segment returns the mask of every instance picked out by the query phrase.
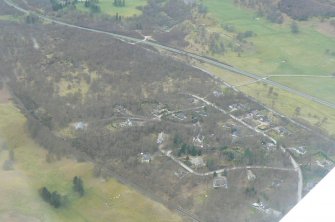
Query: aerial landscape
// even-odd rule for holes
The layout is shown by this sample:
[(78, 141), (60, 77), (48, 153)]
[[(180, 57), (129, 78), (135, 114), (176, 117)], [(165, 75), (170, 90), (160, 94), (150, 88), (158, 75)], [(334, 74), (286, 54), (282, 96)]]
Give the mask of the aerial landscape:
[(279, 221), (332, 170), (335, 164), (335, 0), (0, 0), (0, 222), (82, 222), (136, 221), (173, 222), (267, 222)]

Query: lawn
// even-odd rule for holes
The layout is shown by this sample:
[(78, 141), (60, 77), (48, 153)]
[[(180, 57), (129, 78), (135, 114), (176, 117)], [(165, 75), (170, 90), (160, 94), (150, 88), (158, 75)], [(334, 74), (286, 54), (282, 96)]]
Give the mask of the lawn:
[[(254, 11), (234, 5), (233, 0), (203, 0), (204, 4), (208, 7), (209, 15), (217, 21), (217, 25), (226, 24), (234, 25), (237, 31), (241, 32), (250, 30), (257, 34), (248, 40), (255, 44), (255, 50), (250, 50), (244, 53), (239, 57), (234, 53), (227, 53), (223, 56), (215, 55), (218, 59), (222, 60), (241, 68), (260, 75), (285, 75), (289, 74), (296, 75), (328, 75), (335, 72), (335, 56), (325, 53), (327, 49), (335, 51), (335, 39), (324, 35), (315, 30), (313, 22), (309, 22), (299, 23), (300, 30), (300, 34), (292, 34), (290, 30), (290, 21), (288, 20), (283, 24), (274, 24), (269, 22), (263, 18), (259, 18)], [(297, 80), (293, 79), (278, 78), (277, 81), (298, 89), (328, 101), (335, 103), (335, 79), (322, 79), (316, 80), (320, 85), (313, 84), (311, 80), (306, 78)], [(324, 89), (320, 90), (321, 85), (325, 85)]]
[[(153, 201), (125, 185), (121, 184), (117, 181), (113, 179), (106, 181), (93, 177), (92, 174), (93, 164), (89, 163), (79, 163), (73, 160), (63, 158), (62, 160), (49, 163), (46, 162), (46, 150), (38, 146), (27, 134), (25, 127), (26, 119), (15, 106), (9, 103), (2, 103), (0, 106), (0, 143), (7, 142), (10, 148), (14, 148), (15, 154), (15, 170), (7, 171), (0, 170), (1, 181), (0, 186), (0, 214), (5, 218), (10, 218), (12, 213), (18, 217), (24, 217), (24, 221), (69, 221), (73, 222), (92, 221), (117, 221), (121, 222), (125, 221), (137, 221), (141, 222), (152, 221), (172, 222), (181, 220), (179, 216), (170, 211), (161, 204)], [(37, 190), (42, 186), (46, 186), (51, 190), (56, 190), (63, 195), (67, 195), (69, 202), (67, 206), (59, 209), (55, 209), (42, 201), (38, 194)], [(80, 198), (72, 191), (72, 178), (77, 175), (83, 178), (86, 193), (84, 197)], [(0, 159), (1, 165), (8, 155), (8, 151), (1, 150), (0, 155)]]
[[(124, 7), (115, 7), (113, 3), (114, 3), (114, 0), (99, 0), (99, 5), (103, 14), (106, 14), (111, 16), (115, 16), (117, 12), (120, 16), (129, 17), (136, 15), (138, 15), (142, 13), (141, 11), (137, 9), (138, 7), (143, 6), (147, 4), (147, 0), (126, 0), (126, 6)], [(79, 3), (77, 6), (78, 9), (84, 11), (88, 12), (88, 10), (84, 7), (84, 3)]]

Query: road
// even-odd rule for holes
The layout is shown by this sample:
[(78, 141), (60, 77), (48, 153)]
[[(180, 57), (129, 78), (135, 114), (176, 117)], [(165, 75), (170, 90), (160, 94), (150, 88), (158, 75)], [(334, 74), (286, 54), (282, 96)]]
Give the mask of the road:
[(318, 98), (297, 90), (289, 87), (280, 83), (276, 82), (259, 75), (246, 71), (240, 69), (204, 56), (199, 55), (178, 49), (162, 45), (158, 43), (150, 41), (143, 41), (143, 39), (135, 38), (110, 32), (85, 27), (71, 24), (54, 19), (37, 13), (29, 10), (24, 9), (19, 6), (8, 0), (3, 0), (6, 4), (26, 14), (32, 13), (41, 19), (56, 24), (72, 28), (103, 34), (108, 35), (112, 37), (120, 40), (129, 42), (132, 44), (143, 44), (148, 45), (168, 51), (176, 54), (188, 56), (189, 57), (205, 63), (210, 64), (225, 70), (241, 75), (257, 80), (259, 80), (269, 85), (274, 86), (281, 89), (297, 95), (314, 102), (321, 104), (330, 108), (335, 109), (335, 104)]
[[(303, 179), (301, 169), (299, 165), (295, 160), (290, 153), (286, 151), (282, 146), (281, 148), (282, 152), (284, 153), (288, 153), (289, 155), (290, 160), (294, 170), (297, 172), (298, 176), (297, 200), (298, 203), (301, 199), (302, 197)], [(276, 140), (270, 136), (254, 127), (251, 126), (246, 123), (241, 119), (238, 118), (231, 114), (228, 114), (231, 118), (257, 133), (260, 134), (269, 139), (275, 144), (277, 144)], [(218, 107), (214, 104), (204, 98), (191, 94), (186, 94), (188, 95), (199, 100), (225, 114), (227, 114), (227, 112), (221, 108)], [(283, 170), (283, 169), (288, 170), (285, 168), (280, 168), (261, 166), (255, 166), (256, 168), (260, 169), (264, 169)], [(252, 169), (253, 166), (247, 166), (251, 169)], [(234, 169), (233, 167), (232, 170)]]
[(195, 171), (190, 167), (185, 164), (172, 155), (170, 151), (165, 151), (164, 148), (165, 144), (160, 144), (159, 147), (160, 152), (171, 159), (187, 171), (192, 174), (193, 174), (197, 176), (210, 176), (214, 174), (214, 173), (218, 173), (218, 174), (222, 173), (226, 171), (230, 171), (248, 169), (266, 169), (282, 171), (296, 171), (296, 169), (294, 168), (273, 167), (267, 166), (248, 166), (232, 167), (228, 167), (221, 169), (216, 170), (203, 173), (200, 173)]
[[(281, 84), (260, 76), (240, 69), (214, 60), (209, 58), (192, 53), (170, 47), (165, 46), (154, 42), (148, 41), (143, 41), (143, 39), (140, 39), (105, 31), (89, 28), (71, 24), (53, 19), (48, 17), (20, 7), (12, 2), (8, 0), (3, 0), (6, 4), (26, 14), (31, 13), (42, 19), (49, 22), (67, 27), (108, 35), (117, 39), (121, 40), (140, 44), (144, 44), (159, 48), (171, 52), (181, 55), (185, 55), (197, 60), (207, 63), (232, 72), (241, 75), (257, 80), (262, 79), (260, 80), (268, 84), (279, 88), (295, 94), (310, 100), (329, 107), (330, 108), (335, 109), (335, 104), (325, 101), (307, 94), (291, 88)], [(302, 186), (303, 182), (302, 175), (300, 167), (296, 162), (290, 154), (290, 159), (292, 164), (298, 173), (299, 178), (298, 185), (298, 201), (300, 201), (302, 194)], [(277, 143), (273, 138), (262, 132), (250, 126), (241, 120), (234, 116), (230, 114), (231, 118), (239, 122), (258, 133), (259, 133), (273, 141)], [(208, 105), (210, 105), (220, 111), (226, 114), (226, 111), (204, 99), (194, 95), (192, 95), (196, 98), (201, 100)]]

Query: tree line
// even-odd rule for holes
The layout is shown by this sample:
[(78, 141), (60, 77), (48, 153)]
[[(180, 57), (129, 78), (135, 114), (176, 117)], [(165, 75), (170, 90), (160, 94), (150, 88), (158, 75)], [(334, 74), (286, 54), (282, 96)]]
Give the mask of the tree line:
[[(41, 197), (44, 201), (48, 203), (55, 208), (59, 208), (62, 206), (66, 205), (67, 201), (67, 196), (65, 196), (61, 195), (58, 191), (51, 191), (46, 187), (45, 186), (39, 189), (39, 193)], [(84, 189), (83, 180), (80, 178), (82, 177), (75, 176), (73, 179), (73, 191), (78, 193), (81, 198), (84, 194), (85, 193)]]

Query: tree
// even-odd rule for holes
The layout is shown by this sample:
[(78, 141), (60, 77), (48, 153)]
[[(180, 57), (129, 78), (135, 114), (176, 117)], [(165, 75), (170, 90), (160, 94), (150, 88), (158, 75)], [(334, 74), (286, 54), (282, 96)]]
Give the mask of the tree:
[(300, 107), (296, 107), (295, 111), (295, 115), (298, 116), (301, 114), (301, 108)]
[(121, 22), (121, 17), (117, 12), (116, 14), (116, 20), (117, 22)]
[(51, 194), (47, 188), (45, 187), (44, 187), (40, 189), (40, 194), (43, 200), (49, 203), (51, 198)]
[(208, 159), (206, 163), (207, 168), (212, 171), (213, 170), (217, 169), (216, 168), (216, 165), (214, 160), (212, 159)]
[(250, 165), (253, 164), (253, 153), (252, 152), (249, 148), (245, 150), (244, 153), (244, 157), (248, 162), (246, 163)]
[(116, 7), (125, 7), (126, 3), (125, 4), (125, 0), (114, 0), (113, 5)]
[(56, 208), (59, 208), (61, 206), (62, 202), (62, 196), (56, 191), (55, 191), (51, 193), (46, 187), (42, 187), (39, 191), (40, 194), (43, 200), (51, 205)]
[(202, 3), (198, 5), (198, 12), (201, 14), (206, 15), (208, 11), (208, 10), (207, 6), (206, 6)]
[(76, 175), (73, 179), (73, 189), (74, 191), (79, 193), (80, 196), (83, 196), (84, 195), (84, 191), (83, 182), (81, 178), (77, 176)]
[(9, 159), (10, 161), (14, 161), (15, 160), (15, 156), (14, 151), (12, 148), (9, 152)]
[(59, 208), (61, 205), (61, 195), (56, 191), (55, 191), (51, 193), (50, 198), (50, 204), (56, 208)]
[(295, 34), (299, 33), (299, 29), (298, 25), (296, 21), (294, 21), (292, 22), (290, 28), (291, 26), (291, 31), (294, 35)]
[(273, 92), (274, 88), (271, 86), (268, 91), (268, 95), (271, 95)]
[(7, 161), (4, 161), (3, 166), (3, 170), (8, 171), (13, 169), (13, 161), (9, 160), (5, 160)]

